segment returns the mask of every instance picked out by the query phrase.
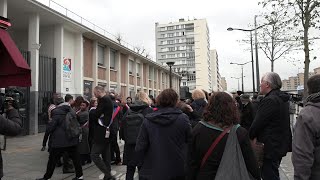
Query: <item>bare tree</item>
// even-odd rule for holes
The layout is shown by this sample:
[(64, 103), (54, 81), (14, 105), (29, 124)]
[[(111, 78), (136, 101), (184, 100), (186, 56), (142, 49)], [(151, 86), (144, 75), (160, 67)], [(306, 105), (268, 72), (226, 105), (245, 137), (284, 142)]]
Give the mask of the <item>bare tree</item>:
[(119, 32), (116, 37), (119, 44), (121, 44), (122, 38), (122, 36)]
[(305, 66), (304, 71), (304, 95), (307, 96), (307, 81), (309, 77), (310, 54), (310, 42), (309, 35), (310, 29), (319, 29), (319, 16), (320, 0), (264, 0), (261, 4), (265, 7), (269, 5), (285, 9), (286, 15), (291, 19), (286, 22), (287, 25), (293, 25), (295, 28), (300, 29), (297, 36), (297, 39), (303, 39), (304, 53), (304, 62)]

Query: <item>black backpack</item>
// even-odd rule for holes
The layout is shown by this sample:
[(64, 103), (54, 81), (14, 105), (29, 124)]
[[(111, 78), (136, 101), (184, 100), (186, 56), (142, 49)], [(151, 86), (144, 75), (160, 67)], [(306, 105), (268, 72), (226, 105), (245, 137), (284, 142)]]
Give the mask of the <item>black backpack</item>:
[(81, 127), (77, 119), (77, 117), (74, 111), (71, 108), (70, 112), (67, 113), (65, 120), (66, 134), (68, 138), (68, 139), (79, 138), (80, 135), (82, 131)]
[(136, 144), (136, 140), (139, 134), (140, 129), (141, 125), (142, 124), (144, 119), (144, 115), (142, 113), (143, 110), (137, 111), (133, 111), (130, 109), (126, 110), (128, 111), (123, 122), (124, 134), (124, 139), (127, 144)]

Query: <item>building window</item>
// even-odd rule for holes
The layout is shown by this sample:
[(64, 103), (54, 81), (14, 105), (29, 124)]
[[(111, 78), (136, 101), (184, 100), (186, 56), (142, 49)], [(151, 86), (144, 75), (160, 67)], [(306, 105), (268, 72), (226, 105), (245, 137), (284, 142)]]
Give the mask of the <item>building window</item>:
[(104, 55), (104, 48), (105, 50), (104, 46), (100, 45), (98, 45), (98, 65), (103, 66), (104, 66), (104, 58), (105, 60)]
[(163, 45), (164, 43), (164, 41), (161, 41), (160, 44)]
[(173, 37), (174, 35), (174, 33), (168, 33), (168, 37)]
[(175, 47), (169, 47), (169, 51), (172, 51), (170, 52), (175, 51)]
[(186, 86), (186, 82), (183, 82), (183, 86)]
[(169, 26), (168, 25), (167, 30), (174, 30), (174, 26)]
[(161, 58), (164, 59), (166, 58), (166, 55), (161, 55)]
[(176, 36), (180, 36), (180, 32), (176, 32)]
[(160, 36), (161, 38), (165, 38), (165, 34), (161, 34)]
[(182, 53), (182, 57), (185, 57), (187, 55), (184, 53)]
[(177, 46), (176, 49), (178, 52), (180, 50), (180, 46)]
[(133, 73), (133, 63), (135, 63), (131, 60), (129, 60), (129, 74), (132, 75)]
[(180, 40), (178, 39), (176, 39), (176, 43), (179, 43)]
[(149, 79), (153, 80), (153, 67), (150, 67), (149, 65)]
[(180, 53), (179, 52), (176, 56), (176, 57), (180, 57)]
[(178, 25), (176, 25), (176, 29), (180, 29), (180, 26)]
[(167, 40), (168, 44), (174, 44), (174, 40), (168, 40), (168, 42)]
[(140, 72), (141, 68), (140, 67), (140, 63), (138, 63), (137, 62), (136, 67), (137, 76), (140, 76)]
[(110, 49), (110, 69), (114, 69), (116, 68), (115, 64), (116, 66), (116, 51), (112, 49)]
[(166, 52), (167, 50), (167, 48), (161, 48), (161, 52)]
[(160, 30), (161, 31), (165, 31), (165, 27), (161, 27)]
[(168, 58), (174, 58), (175, 56), (175, 54), (168, 54)]

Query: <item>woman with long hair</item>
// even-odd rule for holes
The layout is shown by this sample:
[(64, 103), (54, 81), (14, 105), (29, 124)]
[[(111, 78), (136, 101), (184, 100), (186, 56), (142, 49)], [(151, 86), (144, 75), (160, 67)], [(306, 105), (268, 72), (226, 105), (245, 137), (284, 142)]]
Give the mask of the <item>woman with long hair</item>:
[[(228, 133), (224, 135), (220, 141), (216, 145), (214, 149), (203, 165), (202, 160), (210, 147), (213, 143), (224, 131), (224, 130), (239, 124), (240, 119), (238, 109), (235, 100), (228, 94), (224, 92), (216, 92), (210, 97), (208, 105), (204, 111), (204, 120), (197, 124), (192, 131), (193, 137), (189, 147), (188, 168), (187, 180), (214, 180), (216, 176), (219, 167), (225, 148), (228, 136)], [(260, 175), (258, 165), (252, 149), (247, 130), (241, 127), (238, 127), (236, 132), (246, 166), (248, 171), (254, 178), (259, 179)]]

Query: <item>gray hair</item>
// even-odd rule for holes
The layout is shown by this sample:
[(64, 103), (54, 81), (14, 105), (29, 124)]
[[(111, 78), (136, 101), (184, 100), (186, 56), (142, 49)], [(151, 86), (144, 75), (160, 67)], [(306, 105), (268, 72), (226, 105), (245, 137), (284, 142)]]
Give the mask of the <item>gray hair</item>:
[(281, 89), (282, 85), (282, 82), (280, 76), (276, 73), (272, 72), (269, 72), (265, 73), (262, 77), (262, 81), (265, 81), (269, 83), (271, 87), (271, 89)]

